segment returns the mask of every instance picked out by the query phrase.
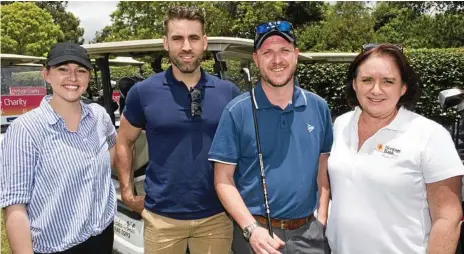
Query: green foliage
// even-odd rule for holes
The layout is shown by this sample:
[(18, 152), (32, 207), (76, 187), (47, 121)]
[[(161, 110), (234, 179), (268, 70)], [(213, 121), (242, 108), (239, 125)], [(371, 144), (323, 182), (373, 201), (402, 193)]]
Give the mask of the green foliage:
[[(423, 91), (416, 109), (416, 112), (432, 119), (439, 121), (444, 120), (448, 121), (454, 117), (453, 111), (449, 110), (445, 112), (440, 108), (437, 100), (439, 92), (445, 89), (451, 88), (456, 86), (455, 81), (464, 81), (464, 49), (422, 49), (405, 52), (413, 68), (421, 78), (420, 87)], [(306, 89), (314, 92), (326, 99), (334, 115), (339, 115), (350, 110), (345, 101), (345, 90), (346, 75), (348, 68), (348, 64), (322, 64), (306, 65), (299, 64), (298, 78), (302, 87)]]
[(334, 6), (330, 6), (325, 13), (324, 20), (319, 23), (306, 26), (301, 32), (299, 36), (299, 48), (304, 51), (346, 51), (350, 52), (359, 50), (360, 46), (371, 41), (373, 34), (373, 30), (374, 20), (370, 14), (369, 9), (363, 2), (337, 2)]
[(226, 36), (246, 38), (254, 38), (254, 27), (258, 24), (266, 21), (288, 19), (294, 24), (296, 28), (322, 19), (322, 14), (326, 4), (319, 2), (268, 2), (260, 1), (238, 2), (225, 1), (207, 2), (166, 2), (162, 1), (146, 2), (131, 2), (120, 1), (117, 10), (111, 14), (112, 22), (111, 26), (106, 26), (103, 30), (96, 33), (96, 37), (92, 42), (161, 38), (164, 34), (163, 20), (168, 9), (174, 6), (196, 6), (202, 11), (205, 17), (205, 25), (206, 31), (209, 36)]
[(464, 2), (382, 2), (378, 1), (372, 9), (362, 2), (338, 2), (334, 5), (328, 6), (322, 21), (310, 24), (306, 24), (298, 30), (299, 48), (305, 51), (357, 51), (362, 44), (369, 42), (383, 43), (387, 42), (400, 44), (408, 48), (451, 48), (464, 46)]
[(41, 56), (48, 52), (51, 46), (59, 40), (63, 35), (58, 25), (53, 24), (52, 16), (46, 11), (41, 9), (31, 2), (17, 2), (7, 5), (2, 5), (1, 26), (1, 53), (8, 53)]
[(298, 73), (297, 77), (301, 87), (317, 94), (327, 101), (331, 110), (333, 115), (339, 115), (350, 110), (346, 102), (345, 97), (344, 84), (348, 68), (348, 64), (318, 64), (306, 65), (300, 64), (298, 68)]
[(84, 33), (84, 29), (80, 27), (80, 20), (72, 13), (66, 11), (67, 3), (66, 1), (39, 1), (35, 2), (37, 6), (48, 11), (52, 16), (54, 23), (59, 25), (63, 35), (57, 42), (65, 42), (69, 41), (74, 42), (79, 44), (83, 44), (84, 40), (82, 37)]
[(409, 48), (451, 48), (464, 46), (464, 18), (462, 10), (463, 4), (456, 4), (436, 2), (379, 2), (373, 14), (376, 21), (374, 28), (375, 32), (375, 42), (388, 42), (400, 44)]
[[(421, 78), (422, 95), (417, 110), (418, 113), (425, 115), (433, 119), (437, 119), (448, 114), (452, 113), (452, 111), (444, 112), (438, 107), (437, 99), (440, 91), (449, 88), (456, 87), (456, 81), (464, 81), (464, 49), (459, 49), (455, 50), (451, 49), (443, 50), (437, 50), (424, 49), (420, 50), (414, 50), (409, 55), (410, 60), (413, 67), (417, 72)], [(448, 115), (447, 119), (451, 119)]]

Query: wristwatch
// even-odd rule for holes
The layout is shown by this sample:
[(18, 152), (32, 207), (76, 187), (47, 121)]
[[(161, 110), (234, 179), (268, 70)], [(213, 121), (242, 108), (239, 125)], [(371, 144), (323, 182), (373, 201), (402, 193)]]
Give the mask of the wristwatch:
[(247, 226), (243, 229), (243, 235), (246, 240), (249, 241), (249, 240), (254, 229), (258, 227), (259, 225), (257, 221), (256, 221), (251, 224)]

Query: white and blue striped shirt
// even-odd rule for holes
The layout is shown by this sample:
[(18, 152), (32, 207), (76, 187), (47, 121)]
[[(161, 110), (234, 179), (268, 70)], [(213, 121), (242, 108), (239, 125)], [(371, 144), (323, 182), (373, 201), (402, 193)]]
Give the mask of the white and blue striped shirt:
[(116, 132), (108, 114), (101, 105), (81, 103), (82, 109), (82, 116), (77, 132), (71, 132), (66, 128), (64, 120), (54, 112), (49, 103), (51, 96), (46, 96), (42, 101), (39, 107), (23, 115), (12, 122), (5, 135), (2, 144), (2, 168), (0, 172), (0, 207), (5, 207), (16, 204), (26, 204), (28, 215), (30, 220), (33, 246), (34, 251), (44, 253), (63, 251), (83, 242), (92, 236), (100, 234), (113, 221), (116, 209), (116, 199), (115, 190), (111, 180), (111, 169), (109, 148), (115, 144)]

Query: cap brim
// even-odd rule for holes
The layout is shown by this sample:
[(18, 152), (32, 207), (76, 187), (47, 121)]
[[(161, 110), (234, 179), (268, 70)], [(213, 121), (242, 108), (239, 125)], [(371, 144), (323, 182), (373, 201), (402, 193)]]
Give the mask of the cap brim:
[(289, 42), (293, 43), (295, 42), (295, 38), (290, 35), (290, 34), (276, 30), (272, 30), (260, 36), (259, 36), (257, 40), (255, 40), (255, 49), (256, 49), (260, 48), (262, 44), (265, 40), (266, 39), (271, 36), (276, 35), (280, 36), (287, 40)]
[(51, 66), (55, 66), (66, 62), (74, 62), (90, 70), (91, 69), (93, 69), (91, 62), (77, 56), (71, 55), (62, 55), (64, 56), (60, 56), (53, 59), (48, 62), (47, 65)]

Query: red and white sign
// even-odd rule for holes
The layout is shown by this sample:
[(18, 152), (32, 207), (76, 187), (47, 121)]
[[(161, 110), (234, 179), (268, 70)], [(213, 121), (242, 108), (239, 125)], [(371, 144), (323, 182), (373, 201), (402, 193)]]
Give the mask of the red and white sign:
[(118, 103), (119, 103), (120, 96), (120, 92), (118, 91), (113, 91), (112, 96), (112, 100)]
[(2, 94), (0, 103), (1, 115), (1, 124), (8, 124), (12, 122), (16, 118), (24, 113), (39, 107), (41, 102), (44, 95), (17, 95), (3, 96)]
[(47, 93), (46, 88), (42, 86), (34, 87), (16, 86), (14, 87), (9, 87), (10, 93), (10, 95), (46, 95)]

